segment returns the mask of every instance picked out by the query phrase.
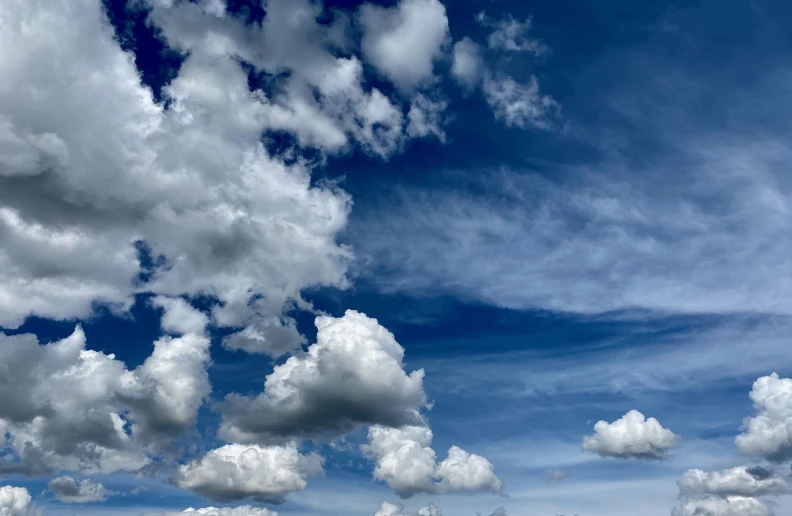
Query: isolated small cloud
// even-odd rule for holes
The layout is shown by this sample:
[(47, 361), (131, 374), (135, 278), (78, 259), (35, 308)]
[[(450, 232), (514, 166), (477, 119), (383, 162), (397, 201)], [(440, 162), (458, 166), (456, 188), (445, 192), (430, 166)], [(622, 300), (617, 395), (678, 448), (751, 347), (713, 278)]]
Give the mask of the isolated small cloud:
[(90, 479), (85, 479), (79, 482), (73, 478), (68, 476), (60, 476), (49, 481), (48, 486), (59, 501), (67, 503), (81, 503), (100, 502), (117, 493), (107, 489), (100, 483), (95, 482)]
[(655, 418), (647, 418), (637, 410), (632, 410), (620, 419), (612, 423), (600, 420), (594, 427), (594, 435), (584, 437), (582, 448), (585, 452), (595, 453), (602, 457), (624, 458), (653, 459), (659, 460), (665, 458), (667, 452), (676, 446), (677, 436), (668, 429), (663, 428)]
[(186, 334), (190, 333), (203, 334), (209, 321), (207, 315), (196, 309), (182, 298), (171, 298), (163, 296), (157, 296), (151, 299), (151, 304), (165, 311), (164, 312), (161, 319), (161, 326), (164, 331), (180, 334)]
[(442, 511), (431, 503), (426, 506), (419, 508), (417, 512), (411, 514), (403, 512), (404, 509), (402, 505), (390, 503), (386, 501), (382, 503), (380, 509), (376, 512), (374, 516), (442, 516)]
[(485, 12), (481, 12), (476, 16), (476, 20), (483, 26), (493, 29), (488, 38), (488, 45), (490, 49), (512, 52), (526, 52), (538, 55), (548, 51), (547, 47), (539, 40), (529, 36), (532, 26), (532, 21), (530, 17), (521, 22), (510, 15), (498, 20), (494, 20), (487, 16)]
[(453, 49), (453, 59), (451, 71), (454, 78), (462, 85), (469, 90), (475, 88), (479, 83), (484, 73), (485, 67), (480, 46), (469, 38), (466, 37), (455, 43)]
[(41, 516), (42, 511), (32, 503), (32, 498), (26, 488), (8, 486), (4, 486), (0, 488), (0, 516)]
[(307, 477), (321, 474), (324, 459), (315, 454), (301, 455), (295, 443), (285, 445), (264, 447), (253, 445), (230, 444), (210, 451), (201, 458), (180, 467), (173, 481), (179, 487), (190, 490), (207, 498), (220, 502), (232, 502), (248, 498), (265, 503), (281, 504), (288, 493), (303, 490), (307, 485)]
[(407, 498), (419, 493), (428, 493), (433, 494), (457, 491), (487, 491), (502, 495), (502, 481), (495, 475), (493, 465), (486, 458), (470, 453), (456, 446), (450, 448), (446, 459), (438, 464), (436, 454), (430, 446), (433, 436), (431, 430), (424, 426), (407, 426), (400, 428), (388, 428), (380, 426), (372, 426), (368, 432), (369, 444), (362, 447), (364, 453), (375, 462), (374, 478), (384, 482), (400, 497)]
[(735, 438), (735, 445), (740, 453), (763, 458), (772, 462), (782, 462), (792, 459), (792, 379), (780, 378), (777, 373), (759, 378), (754, 382), (750, 397), (753, 403), (756, 413), (753, 417), (746, 418), (744, 422), (744, 432)]

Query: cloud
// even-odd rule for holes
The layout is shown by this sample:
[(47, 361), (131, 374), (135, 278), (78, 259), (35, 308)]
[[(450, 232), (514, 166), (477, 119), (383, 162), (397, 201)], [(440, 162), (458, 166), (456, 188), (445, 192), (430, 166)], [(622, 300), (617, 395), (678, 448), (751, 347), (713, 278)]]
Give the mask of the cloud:
[(684, 503), (683, 505), (672, 510), (672, 516), (772, 516), (773, 512), (758, 500), (750, 497), (731, 496), (726, 498), (716, 498), (695, 500)]
[[(383, 502), (380, 509), (376, 512), (374, 516), (407, 516), (409, 515), (403, 512), (403, 506), (398, 504), (394, 504), (387, 502)], [(442, 516), (442, 511), (432, 504), (431, 503), (426, 506), (419, 508), (416, 514), (418, 516)]]
[(789, 487), (785, 479), (764, 468), (741, 466), (718, 472), (707, 472), (697, 469), (687, 471), (677, 483), (682, 497), (696, 497), (708, 495), (713, 495), (725, 497), (730, 496), (753, 497), (775, 494), (782, 494), (787, 492)]
[(187, 302), (180, 298), (170, 298), (162, 296), (158, 296), (151, 299), (151, 304), (163, 310), (164, 311), (161, 321), (161, 326), (164, 331), (179, 334), (193, 333), (198, 334), (203, 334), (209, 322), (209, 318), (202, 312), (195, 309)]
[(433, 76), (434, 62), (441, 56), (449, 31), (445, 7), (437, 0), (401, 0), (394, 8), (385, 8), (365, 3), (360, 9), (358, 17), (363, 29), (363, 38), (361, 43), (364, 56), (383, 74), (402, 90), (409, 91), (428, 82)]
[(488, 17), (485, 12), (480, 12), (476, 17), (476, 21), (483, 26), (493, 29), (488, 38), (488, 45), (490, 49), (512, 52), (524, 52), (539, 55), (548, 51), (547, 47), (540, 41), (529, 36), (532, 26), (532, 20), (529, 18), (522, 22), (515, 19), (510, 15), (498, 20), (494, 20)]
[(540, 93), (538, 81), (534, 76), (526, 83), (520, 83), (508, 76), (485, 76), (482, 88), (486, 99), (496, 117), (507, 125), (520, 128), (533, 127), (550, 129), (554, 111), (558, 109), (558, 104), (549, 96)]
[(93, 482), (90, 478), (78, 482), (74, 478), (67, 476), (60, 476), (49, 481), (48, 486), (59, 501), (67, 503), (81, 503), (100, 502), (105, 500), (116, 493), (107, 489), (100, 483)]
[(247, 505), (232, 508), (228, 507), (219, 508), (209, 507), (197, 509), (191, 508), (186, 509), (180, 512), (153, 513), (146, 516), (182, 516), (186, 515), (201, 516), (277, 516), (278, 513), (265, 508), (258, 508)]
[(477, 86), (484, 74), (485, 66), (481, 50), (478, 44), (474, 42), (469, 38), (466, 37), (455, 43), (453, 47), (453, 58), (451, 72), (454, 78), (463, 86), (469, 90), (471, 90)]
[(369, 444), (363, 446), (364, 453), (375, 462), (374, 478), (388, 484), (396, 494), (403, 498), (408, 498), (419, 493), (444, 493), (456, 491), (487, 491), (502, 495), (502, 483), (494, 473), (492, 464), (485, 458), (468, 452), (456, 446), (450, 448), (446, 459), (438, 464), (434, 450), (430, 448), (433, 432), (425, 426), (407, 426), (400, 428), (388, 428), (380, 426), (372, 426), (368, 432)]
[(549, 482), (559, 482), (567, 478), (568, 473), (560, 470), (552, 469), (548, 469), (543, 472), (542, 476), (545, 480)]
[(27, 489), (18, 487), (4, 486), (0, 488), (0, 516), (41, 516), (42, 511), (32, 503), (32, 499)]
[(769, 376), (763, 376), (754, 382), (750, 397), (756, 411), (756, 415), (745, 419), (743, 426), (745, 431), (735, 438), (735, 444), (740, 452), (746, 455), (757, 456), (775, 462), (783, 462), (792, 458), (792, 379), (780, 378), (775, 372)]
[(582, 447), (584, 451), (597, 454), (601, 457), (651, 459), (659, 460), (665, 458), (667, 452), (675, 447), (677, 438), (674, 433), (667, 429), (663, 428), (655, 418), (646, 419), (643, 414), (635, 410), (631, 410), (620, 419), (612, 423), (600, 421), (595, 424), (595, 434), (584, 437)]
[(302, 490), (307, 486), (307, 478), (322, 473), (323, 458), (315, 454), (303, 455), (299, 453), (296, 444), (292, 443), (281, 446), (262, 447), (254, 445), (230, 444), (210, 451), (201, 458), (180, 467), (174, 479), (174, 483), (181, 488), (190, 490), (214, 501), (225, 502), (239, 501), (247, 498), (266, 503), (280, 504), (289, 493)]
[[(3, 470), (39, 474), (55, 470), (92, 472), (133, 471), (140, 469), (150, 461), (149, 454), (168, 450), (171, 442), (195, 424), (198, 409), (211, 390), (206, 369), (209, 363), (209, 339), (204, 335), (192, 333), (177, 337), (165, 336), (156, 341), (151, 355), (137, 368), (130, 370), (113, 356), (87, 349), (85, 333), (78, 325), (70, 337), (42, 346), (34, 335), (0, 336), (0, 395), (8, 401), (0, 406), (0, 422), (8, 434), (6, 445), (10, 450), (1, 463)], [(164, 327), (174, 323), (169, 317), (170, 309), (163, 315)], [(184, 306), (174, 304), (181, 315), (191, 314)], [(194, 319), (194, 315), (181, 321), (181, 326)]]
[(423, 369), (407, 374), (403, 368), (404, 350), (390, 333), (375, 320), (349, 309), (341, 318), (322, 316), (316, 318), (317, 340), (305, 353), (290, 357), (285, 363), (278, 365), (266, 379), (263, 393), (254, 398), (234, 394), (227, 396), (222, 406), (223, 416), (220, 435), (229, 442), (255, 442), (263, 444), (294, 439), (330, 439), (349, 433), (360, 425), (377, 424), (392, 426), (421, 423), (422, 419), (418, 411), (428, 403), (423, 388)]
[(444, 113), (448, 105), (447, 101), (440, 99), (432, 99), (422, 94), (416, 94), (413, 99), (407, 117), (409, 121), (407, 129), (407, 134), (414, 138), (426, 137), (433, 134), (439, 141), (445, 141), (445, 133), (443, 127), (446, 121)]

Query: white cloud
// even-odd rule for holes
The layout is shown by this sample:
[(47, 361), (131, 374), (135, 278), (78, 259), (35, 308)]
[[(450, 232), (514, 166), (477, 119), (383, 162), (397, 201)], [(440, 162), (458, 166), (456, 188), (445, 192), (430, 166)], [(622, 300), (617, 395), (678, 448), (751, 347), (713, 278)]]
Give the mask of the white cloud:
[(73, 478), (68, 476), (61, 476), (48, 481), (48, 487), (55, 495), (59, 501), (67, 503), (86, 503), (103, 501), (116, 493), (107, 489), (100, 483), (95, 482), (87, 478), (79, 482)]
[(165, 451), (172, 440), (178, 438), (195, 423), (197, 412), (210, 390), (206, 368), (209, 362), (209, 339), (203, 335), (189, 334), (178, 337), (165, 336), (155, 341), (153, 353), (137, 368), (130, 370), (113, 356), (87, 349), (85, 335), (79, 325), (70, 337), (42, 346), (34, 335), (0, 336), (0, 396), (7, 401), (0, 406), (0, 420), (8, 433), (7, 447), (12, 451), (2, 461), (2, 469), (32, 473), (41, 473), (55, 470), (97, 472), (140, 469), (149, 462), (149, 452)]
[(408, 121), (407, 134), (414, 138), (426, 137), (433, 134), (439, 141), (445, 141), (445, 133), (443, 127), (445, 124), (445, 117), (444, 113), (448, 106), (447, 102), (443, 100), (433, 100), (422, 94), (418, 94), (413, 97), (407, 117)]
[(260, 447), (253, 445), (230, 444), (210, 451), (200, 459), (180, 467), (175, 479), (175, 484), (182, 488), (191, 490), (212, 500), (228, 502), (251, 498), (260, 502), (280, 504), (290, 492), (302, 490), (307, 486), (307, 477), (322, 473), (323, 458), (315, 454), (303, 455), (299, 453), (296, 444), (292, 443), (281, 446)]
[[(383, 502), (380, 509), (373, 516), (409, 516), (408, 514), (403, 512), (404, 508), (402, 505), (387, 502)], [(442, 512), (437, 507), (430, 503), (426, 506), (419, 508), (417, 512), (417, 516), (442, 516)]]
[(451, 73), (458, 82), (469, 90), (475, 88), (479, 83), (484, 73), (484, 62), (479, 45), (474, 42), (469, 38), (466, 37), (455, 43), (453, 49), (453, 59)]
[(476, 20), (483, 26), (493, 29), (488, 38), (488, 45), (490, 49), (512, 52), (526, 52), (538, 55), (546, 52), (547, 48), (542, 42), (528, 35), (532, 27), (532, 20), (529, 18), (522, 22), (515, 19), (510, 15), (498, 20), (494, 20), (488, 17), (485, 12), (481, 12), (476, 16)]
[(784, 478), (762, 467), (752, 467), (741, 466), (718, 472), (707, 472), (697, 469), (687, 471), (677, 483), (682, 497), (697, 497), (712, 495), (725, 497), (730, 496), (755, 497), (774, 494), (782, 494), (787, 492), (789, 487)]
[(161, 326), (164, 331), (180, 334), (192, 333), (199, 334), (203, 334), (210, 319), (202, 312), (196, 309), (183, 299), (179, 298), (170, 298), (162, 296), (158, 296), (151, 299), (151, 303), (164, 311), (161, 320)]
[(251, 442), (266, 443), (301, 438), (332, 438), (348, 433), (360, 425), (377, 424), (392, 426), (422, 422), (418, 411), (427, 403), (423, 387), (423, 369), (407, 374), (403, 368), (404, 350), (390, 333), (375, 320), (359, 312), (348, 310), (342, 318), (322, 316), (316, 318), (317, 340), (305, 353), (290, 357), (285, 363), (278, 365), (266, 379), (263, 393), (254, 398), (230, 394), (225, 401), (220, 435), (229, 442)]
[(23, 488), (8, 486), (4, 486), (0, 488), (0, 516), (41, 516), (42, 511), (32, 503), (32, 499), (27, 489)]
[(249, 505), (245, 505), (232, 508), (228, 507), (218, 508), (214, 507), (198, 508), (200, 509), (190, 508), (180, 512), (151, 513), (146, 516), (184, 516), (185, 514), (195, 516), (277, 516), (278, 513), (265, 508), (253, 507)]
[(367, 60), (401, 89), (409, 91), (429, 81), (433, 76), (434, 63), (442, 54), (444, 44), (448, 37), (448, 21), (445, 8), (439, 0), (401, 0), (394, 8), (385, 8), (365, 3), (359, 10), (359, 20), (363, 27), (362, 51)]
[(443, 493), (455, 491), (487, 491), (502, 495), (502, 483), (494, 473), (492, 464), (485, 458), (468, 452), (456, 446), (450, 448), (446, 459), (438, 464), (434, 450), (430, 448), (432, 437), (432, 431), (424, 426), (407, 426), (400, 428), (388, 428), (380, 426), (372, 426), (369, 430), (369, 444), (363, 447), (364, 453), (375, 462), (374, 478), (387, 483), (398, 496), (407, 498), (419, 493)]
[(774, 462), (782, 462), (792, 458), (792, 379), (781, 378), (775, 372), (769, 376), (763, 376), (754, 382), (750, 396), (757, 414), (744, 420), (745, 432), (735, 437), (735, 444), (740, 452), (747, 455), (758, 456)]
[(680, 506), (672, 510), (672, 516), (772, 516), (773, 512), (757, 499), (748, 497), (733, 496), (725, 498), (714, 498), (689, 501)]
[(523, 128), (531, 126), (546, 129), (550, 128), (558, 105), (550, 96), (540, 93), (537, 79), (533, 75), (527, 83), (520, 83), (508, 76), (488, 76), (484, 78), (482, 88), (486, 99), (496, 117), (501, 120), (508, 126)]
[(542, 476), (545, 480), (549, 482), (559, 482), (567, 478), (568, 473), (560, 470), (554, 469), (548, 469), (543, 472)]
[(584, 437), (582, 447), (584, 451), (597, 454), (603, 457), (651, 459), (663, 459), (668, 451), (676, 446), (677, 437), (670, 430), (663, 428), (655, 418), (647, 418), (637, 410), (632, 410), (620, 419), (612, 423), (600, 421), (594, 425), (595, 434)]

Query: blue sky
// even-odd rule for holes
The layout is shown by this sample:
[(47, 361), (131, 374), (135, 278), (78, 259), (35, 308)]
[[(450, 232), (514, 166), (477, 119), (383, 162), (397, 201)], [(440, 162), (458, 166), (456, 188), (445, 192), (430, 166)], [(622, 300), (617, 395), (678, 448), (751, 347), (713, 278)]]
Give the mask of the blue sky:
[(788, 484), (792, 454), (792, 361), (787, 349), (792, 322), (792, 181), (789, 169), (792, 4), (780, 1), (517, 1), (163, 0), (9, 0), (0, 7), (0, 49), (0, 103), (0, 400), (0, 516), (98, 514), (171, 515), (192, 507), (216, 516), (337, 515), (553, 516), (765, 516), (792, 511)]

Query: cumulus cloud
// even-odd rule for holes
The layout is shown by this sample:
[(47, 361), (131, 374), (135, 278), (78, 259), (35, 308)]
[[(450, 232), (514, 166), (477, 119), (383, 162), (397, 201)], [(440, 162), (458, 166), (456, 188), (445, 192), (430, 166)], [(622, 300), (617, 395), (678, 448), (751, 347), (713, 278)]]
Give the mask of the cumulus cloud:
[(209, 338), (193, 333), (177, 337), (165, 336), (156, 341), (151, 355), (137, 368), (130, 370), (113, 356), (87, 349), (85, 333), (79, 325), (69, 337), (46, 345), (40, 344), (34, 335), (0, 336), (0, 396), (7, 400), (0, 408), (0, 421), (7, 434), (6, 446), (10, 451), (0, 463), (4, 470), (35, 474), (56, 470), (98, 472), (140, 469), (148, 463), (150, 453), (166, 450), (172, 440), (177, 439), (194, 424), (197, 412), (211, 388), (206, 370), (209, 362)]
[(180, 334), (192, 333), (199, 334), (203, 334), (209, 321), (209, 319), (204, 313), (197, 310), (186, 301), (180, 298), (170, 298), (163, 296), (157, 296), (151, 299), (151, 303), (164, 311), (161, 320), (161, 326), (164, 331)]
[(549, 96), (540, 93), (538, 81), (534, 76), (526, 83), (521, 83), (508, 76), (498, 76), (486, 76), (482, 87), (486, 99), (497, 118), (501, 120), (508, 126), (523, 128), (532, 126), (546, 129), (551, 127), (554, 111), (558, 108), (558, 104)]
[(468, 452), (456, 446), (450, 448), (446, 459), (438, 464), (435, 452), (430, 446), (433, 435), (431, 430), (424, 426), (407, 426), (400, 428), (388, 428), (380, 426), (371, 426), (368, 435), (369, 443), (363, 446), (364, 453), (375, 462), (374, 478), (384, 482), (400, 497), (407, 498), (419, 493), (442, 493), (456, 491), (487, 491), (502, 495), (502, 483), (493, 470), (493, 465), (485, 458)]
[(8, 486), (4, 486), (0, 488), (0, 516), (41, 516), (42, 511), (32, 503), (32, 498), (26, 488)]
[(291, 443), (286, 445), (262, 447), (254, 445), (230, 444), (210, 451), (201, 458), (180, 467), (173, 481), (178, 486), (219, 502), (230, 502), (250, 498), (260, 502), (280, 504), (289, 493), (306, 488), (308, 477), (322, 473), (324, 459), (315, 454), (304, 455), (299, 453), (296, 444)]
[(785, 479), (762, 467), (754, 467), (740, 466), (719, 472), (707, 472), (697, 469), (687, 471), (677, 483), (680, 491), (680, 495), (684, 497), (699, 497), (709, 495), (713, 495), (725, 497), (730, 496), (753, 497), (786, 493), (789, 487)]
[(62, 476), (49, 480), (48, 487), (55, 495), (59, 501), (67, 503), (86, 503), (103, 501), (116, 493), (107, 489), (100, 483), (95, 482), (90, 479), (84, 479), (79, 482), (73, 478), (68, 476)]
[[(387, 502), (383, 502), (380, 509), (376, 512), (374, 516), (411, 516), (403, 512), (403, 506), (399, 504), (395, 504)], [(432, 504), (431, 503), (426, 506), (422, 507), (417, 511), (416, 516), (442, 516), (442, 511)]]
[(198, 508), (200, 509), (190, 508), (180, 512), (152, 513), (146, 516), (182, 516), (186, 515), (199, 516), (277, 516), (278, 513), (265, 508), (253, 507), (249, 505), (245, 505), (232, 508), (228, 507), (218, 508), (214, 507)]
[(748, 455), (761, 457), (774, 462), (782, 462), (792, 458), (792, 379), (780, 378), (778, 374), (774, 373), (768, 376), (761, 377), (754, 382), (750, 397), (753, 403), (756, 413), (753, 417), (746, 418), (744, 422), (744, 432), (735, 438), (735, 444), (741, 453)]
[(663, 428), (655, 418), (646, 418), (642, 413), (632, 410), (620, 419), (612, 423), (601, 421), (597, 422), (594, 427), (595, 434), (584, 437), (582, 447), (584, 451), (597, 454), (602, 457), (651, 459), (659, 460), (665, 458), (667, 452), (676, 446), (677, 436), (668, 429)]
[(365, 57), (384, 75), (400, 88), (408, 91), (430, 80), (433, 75), (434, 62), (441, 56), (449, 31), (445, 7), (439, 0), (401, 0), (395, 7), (385, 8), (365, 3), (359, 10), (359, 20), (363, 28), (362, 50)]
[(672, 516), (772, 516), (773, 512), (761, 502), (755, 498), (734, 496), (723, 498), (714, 498), (689, 501), (680, 506), (672, 509)]
[(322, 316), (316, 318), (317, 340), (305, 353), (291, 357), (266, 377), (263, 393), (254, 398), (234, 394), (228, 396), (222, 406), (223, 416), (220, 435), (229, 442), (254, 442), (263, 444), (299, 438), (330, 439), (346, 434), (361, 425), (372, 424), (395, 426), (422, 422), (419, 411), (427, 402), (423, 387), (423, 369), (406, 374), (403, 368), (404, 350), (390, 333), (374, 319), (349, 309), (342, 318)]

